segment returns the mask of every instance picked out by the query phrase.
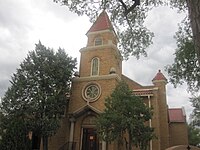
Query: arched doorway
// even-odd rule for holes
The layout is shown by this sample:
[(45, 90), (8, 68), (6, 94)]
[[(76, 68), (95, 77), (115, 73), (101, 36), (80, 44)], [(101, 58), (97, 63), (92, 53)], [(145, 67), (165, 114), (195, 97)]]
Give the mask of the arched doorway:
[(82, 150), (99, 150), (99, 140), (97, 135), (97, 131), (95, 126), (95, 122), (96, 116), (92, 115), (90, 115), (88, 116), (83, 119), (82, 126)]

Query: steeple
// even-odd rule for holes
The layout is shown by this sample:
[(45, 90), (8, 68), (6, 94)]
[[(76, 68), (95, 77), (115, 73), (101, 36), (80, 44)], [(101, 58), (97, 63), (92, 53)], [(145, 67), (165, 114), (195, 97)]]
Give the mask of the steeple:
[(118, 40), (113, 27), (109, 18), (108, 15), (105, 10), (103, 10), (94, 23), (88, 31), (86, 35), (87, 35), (88, 39), (86, 47), (85, 47), (80, 50), (81, 54), (80, 67), (80, 77), (95, 77), (106, 76), (111, 74), (115, 74), (119, 76), (120, 77), (122, 73), (122, 58), (117, 46), (118, 42)]
[(105, 10), (103, 10), (100, 15), (99, 15), (97, 19), (88, 31), (87, 34), (93, 32), (101, 31), (106, 30), (113, 30), (114, 32), (114, 29), (108, 16)]
[(153, 83), (156, 82), (163, 81), (167, 83), (167, 81), (166, 77), (162, 74), (161, 70), (159, 70), (155, 77), (154, 77), (152, 81)]
[(100, 14), (96, 20), (90, 28), (86, 34), (88, 38), (87, 47), (91, 46), (104, 45), (104, 46), (110, 44), (117, 46), (118, 40), (118, 39), (113, 27), (108, 15), (104, 9)]

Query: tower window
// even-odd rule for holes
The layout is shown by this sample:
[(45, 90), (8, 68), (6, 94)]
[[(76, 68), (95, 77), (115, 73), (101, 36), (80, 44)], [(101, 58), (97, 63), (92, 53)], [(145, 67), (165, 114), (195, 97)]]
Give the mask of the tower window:
[(96, 57), (92, 59), (91, 68), (91, 74), (92, 76), (100, 74), (99, 73), (99, 58)]
[(102, 38), (101, 37), (97, 37), (95, 40), (95, 46), (102, 45), (103, 43)]

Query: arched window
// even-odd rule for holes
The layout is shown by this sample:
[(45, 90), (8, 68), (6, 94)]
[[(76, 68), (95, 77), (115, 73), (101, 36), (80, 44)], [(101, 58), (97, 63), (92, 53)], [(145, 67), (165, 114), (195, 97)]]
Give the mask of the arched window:
[(91, 66), (91, 74), (92, 76), (100, 74), (99, 73), (99, 58), (96, 57), (92, 59)]
[(97, 37), (96, 39), (95, 37), (95, 46), (102, 45), (103, 43), (102, 38), (101, 37)]

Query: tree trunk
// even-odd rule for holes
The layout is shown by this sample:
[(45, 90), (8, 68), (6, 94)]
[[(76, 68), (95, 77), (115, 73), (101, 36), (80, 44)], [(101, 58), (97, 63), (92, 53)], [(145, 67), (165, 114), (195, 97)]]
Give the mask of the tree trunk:
[(193, 35), (193, 39), (195, 47), (195, 49), (198, 59), (198, 63), (200, 67), (200, 0), (186, 0), (188, 8), (189, 17), (191, 25)]
[(132, 148), (132, 139), (130, 131), (128, 135), (129, 137), (129, 150), (133, 149)]
[(43, 150), (48, 150), (48, 136), (44, 136), (42, 137), (43, 145)]

